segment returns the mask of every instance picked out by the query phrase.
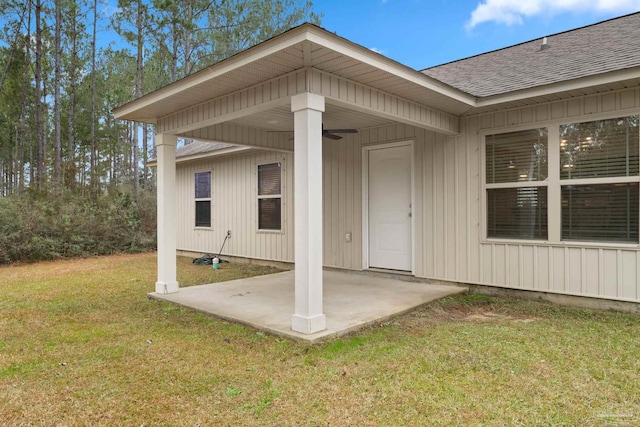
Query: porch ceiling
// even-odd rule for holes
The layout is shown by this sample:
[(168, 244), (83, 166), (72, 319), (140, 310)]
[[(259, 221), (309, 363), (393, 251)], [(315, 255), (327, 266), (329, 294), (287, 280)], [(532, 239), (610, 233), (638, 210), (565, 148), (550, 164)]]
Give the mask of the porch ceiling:
[[(362, 129), (385, 125), (393, 122), (390, 120), (357, 111), (340, 106), (327, 103), (325, 112), (323, 115), (323, 124), (325, 129), (336, 129), (349, 128)], [(252, 128), (265, 129), (269, 131), (280, 132), (293, 132), (293, 116), (289, 105), (286, 105), (262, 112), (250, 115), (231, 121), (231, 123)]]
[(446, 113), (459, 115), (475, 105), (475, 98), (370, 50), (310, 24), (304, 24), (289, 31), (154, 92), (114, 109), (115, 118), (151, 123), (155, 123), (160, 118), (204, 102), (307, 67), (318, 69)]

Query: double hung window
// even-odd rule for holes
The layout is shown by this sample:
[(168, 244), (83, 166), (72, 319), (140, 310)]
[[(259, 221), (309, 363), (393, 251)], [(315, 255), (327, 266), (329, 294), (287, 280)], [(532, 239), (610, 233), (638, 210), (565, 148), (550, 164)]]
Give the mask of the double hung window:
[(282, 227), (282, 164), (279, 162), (258, 165), (258, 230), (280, 231)]
[(548, 145), (547, 128), (535, 129), (487, 136), (485, 149), (487, 224), (487, 236), (491, 238), (535, 239), (547, 239), (547, 201), (548, 197), (547, 184), (548, 163), (547, 158)]
[(561, 230), (562, 240), (571, 240), (638, 243), (639, 171), (639, 139), (638, 116), (628, 117), (562, 125), (559, 130), (561, 195), (562, 213)]
[(211, 171), (208, 172), (203, 172), (195, 173), (194, 179), (195, 183), (195, 227), (211, 227)]
[(630, 243), (639, 243), (640, 128), (638, 115), (626, 117), (558, 125), (485, 136), (485, 177), (486, 237), (531, 240)]

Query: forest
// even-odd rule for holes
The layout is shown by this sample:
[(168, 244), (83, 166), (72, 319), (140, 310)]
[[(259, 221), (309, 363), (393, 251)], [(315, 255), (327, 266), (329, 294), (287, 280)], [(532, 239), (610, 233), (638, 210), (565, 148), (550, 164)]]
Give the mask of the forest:
[(0, 263), (149, 250), (155, 248), (155, 176), (146, 161), (154, 157), (153, 146), (154, 129), (151, 125), (114, 120), (112, 109), (184, 77), (304, 22), (320, 23), (321, 16), (315, 13), (311, 0), (0, 0), (0, 189)]

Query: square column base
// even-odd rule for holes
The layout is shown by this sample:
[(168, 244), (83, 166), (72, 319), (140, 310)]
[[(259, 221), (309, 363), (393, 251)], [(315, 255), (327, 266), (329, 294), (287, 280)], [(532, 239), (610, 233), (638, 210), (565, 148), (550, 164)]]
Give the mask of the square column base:
[(305, 317), (298, 315), (294, 314), (292, 317), (292, 331), (299, 332), (305, 334), (311, 334), (322, 331), (326, 329), (326, 316), (322, 314), (311, 317)]
[(179, 290), (179, 286), (178, 282), (164, 283), (166, 282), (156, 282), (155, 288), (156, 292), (157, 293), (162, 294), (166, 294), (177, 293)]

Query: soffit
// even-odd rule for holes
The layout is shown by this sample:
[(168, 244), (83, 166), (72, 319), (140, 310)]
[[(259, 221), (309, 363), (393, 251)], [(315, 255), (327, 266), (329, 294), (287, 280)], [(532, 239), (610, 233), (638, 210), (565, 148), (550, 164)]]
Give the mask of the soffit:
[[(149, 97), (156, 96), (158, 99), (127, 114), (124, 119), (144, 122), (155, 123), (157, 119), (187, 108), (237, 91), (291, 72), (300, 68), (303, 60), (302, 44), (298, 43), (266, 57), (256, 60), (249, 65), (241, 66), (231, 71), (209, 79), (205, 78), (210, 68), (200, 71), (194, 75), (200, 77), (199, 81), (192, 84), (185, 78), (119, 108), (123, 108)], [(162, 91), (168, 92), (163, 97)]]
[[(391, 124), (392, 121), (339, 106), (328, 103), (322, 117), (324, 129), (342, 129), (346, 128), (363, 129)], [(247, 116), (232, 121), (232, 123), (243, 126), (254, 128), (258, 128), (276, 132), (292, 132), (294, 124), (293, 121), (293, 114), (290, 109), (290, 105), (286, 105), (280, 107)]]
[(470, 108), (470, 104), (453, 98), (439, 91), (438, 87), (444, 92), (452, 90), (457, 91), (434, 79), (430, 83), (437, 88), (428, 87), (403, 78), (385, 69), (380, 68), (351, 57), (343, 55), (329, 48), (314, 44), (312, 66), (316, 69), (330, 73), (397, 96), (417, 103), (449, 113), (457, 115), (461, 114)]
[(303, 25), (165, 87), (115, 109), (116, 118), (152, 123), (163, 117), (215, 98), (252, 86), (306, 67), (312, 67), (441, 111), (458, 115), (470, 108), (476, 100), (464, 93), (381, 55), (310, 24)]

